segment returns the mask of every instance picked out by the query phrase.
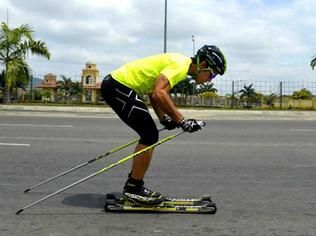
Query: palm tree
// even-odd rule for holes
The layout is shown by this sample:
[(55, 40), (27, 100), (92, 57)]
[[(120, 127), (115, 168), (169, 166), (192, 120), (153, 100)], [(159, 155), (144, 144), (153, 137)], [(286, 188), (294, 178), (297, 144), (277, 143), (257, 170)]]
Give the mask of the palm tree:
[(52, 92), (49, 90), (46, 89), (42, 91), (42, 96), (44, 99), (44, 103), (45, 103), (50, 100), (52, 96)]
[(314, 70), (314, 69), (316, 66), (316, 54), (312, 59), (310, 63), (311, 66), (313, 70)]
[[(186, 79), (182, 81), (176, 85), (175, 85), (171, 91), (174, 95), (176, 100), (174, 101), (184, 104), (186, 104), (186, 99), (188, 95), (193, 95), (194, 93), (196, 84), (195, 84), (194, 80), (187, 78)], [(180, 93), (180, 100), (178, 100), (178, 96), (177, 98), (178, 93)]]
[(188, 78), (175, 85), (174, 88), (173, 87), (172, 92), (176, 93), (179, 92), (182, 94), (188, 95), (192, 95), (194, 91), (195, 85), (194, 81), (192, 79), (188, 79)]
[(252, 86), (254, 85), (252, 84), (251, 84), (248, 86), (244, 85), (244, 88), (239, 91), (240, 94), (241, 92), (240, 99), (241, 100), (246, 101), (247, 107), (251, 107), (251, 102), (256, 99), (257, 94), (256, 94), (255, 90)]
[(16, 84), (17, 80), (22, 77), (28, 81), (30, 77), (30, 69), (26, 61), (27, 56), (29, 52), (34, 55), (41, 56), (45, 58), (50, 59), (50, 53), (47, 47), (43, 41), (35, 41), (32, 36), (34, 30), (28, 25), (22, 25), (16, 28), (10, 29), (6, 23), (2, 22), (0, 30), (0, 65), (4, 67), (4, 84), (3, 88), (4, 96), (4, 103), (6, 104), (11, 102), (11, 93), (12, 89)]
[(199, 95), (201, 93), (207, 92), (210, 92), (217, 93), (218, 90), (214, 87), (214, 83), (210, 81), (209, 81), (207, 82), (206, 82), (199, 86), (198, 91)]
[(71, 96), (75, 96), (77, 100), (77, 101), (81, 101), (80, 96), (81, 98), (84, 93), (84, 90), (82, 86), (82, 83), (78, 81), (72, 83)]
[(64, 100), (69, 101), (70, 98), (72, 94), (73, 84), (71, 78), (67, 78), (66, 76), (62, 75), (61, 76), (62, 80), (57, 81), (57, 92), (61, 92), (59, 93), (63, 94)]

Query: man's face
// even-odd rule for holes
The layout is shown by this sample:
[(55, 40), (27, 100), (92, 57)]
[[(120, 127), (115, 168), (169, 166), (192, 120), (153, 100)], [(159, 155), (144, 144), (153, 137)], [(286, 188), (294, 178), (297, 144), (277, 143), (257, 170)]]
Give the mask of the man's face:
[(210, 81), (215, 78), (217, 74), (210, 68), (209, 67), (205, 68), (202, 64), (201, 62), (201, 67), (202, 65), (204, 68), (200, 68), (197, 73), (196, 78), (196, 82), (197, 84), (201, 84), (205, 82)]

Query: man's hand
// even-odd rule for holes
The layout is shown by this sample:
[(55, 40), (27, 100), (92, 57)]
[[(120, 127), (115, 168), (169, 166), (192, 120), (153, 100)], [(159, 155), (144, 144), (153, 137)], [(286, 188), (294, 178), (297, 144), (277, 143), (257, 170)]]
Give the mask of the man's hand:
[(203, 124), (204, 123), (199, 122), (194, 119), (182, 119), (179, 123), (178, 125), (186, 132), (187, 132), (191, 133), (199, 130)]
[(178, 127), (178, 124), (172, 120), (169, 116), (165, 114), (160, 122), (166, 129), (170, 130), (174, 129)]

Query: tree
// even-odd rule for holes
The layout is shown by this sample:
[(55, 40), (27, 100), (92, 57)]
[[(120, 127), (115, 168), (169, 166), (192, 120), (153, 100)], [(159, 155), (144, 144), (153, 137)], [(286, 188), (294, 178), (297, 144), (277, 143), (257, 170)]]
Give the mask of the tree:
[[(175, 85), (171, 91), (174, 95), (176, 100), (174, 100), (178, 103), (186, 104), (187, 102), (187, 97), (188, 95), (192, 95), (196, 92), (195, 91), (196, 84), (194, 80), (189, 78), (187, 78), (176, 85)], [(179, 92), (181, 94), (180, 101), (179, 101), (177, 96)]]
[(69, 101), (72, 94), (73, 84), (71, 78), (67, 78), (66, 76), (62, 75), (61, 76), (62, 80), (57, 81), (57, 92), (61, 93), (63, 95), (64, 101)]
[(316, 54), (312, 59), (310, 63), (311, 66), (313, 70), (314, 70), (314, 69), (316, 66)]
[(305, 88), (304, 88), (299, 91), (294, 91), (292, 96), (294, 100), (295, 99), (308, 99), (312, 98), (312, 93), (308, 90)]
[(214, 87), (214, 83), (211, 82), (211, 81), (207, 81), (209, 82), (206, 82), (199, 86), (199, 89), (198, 87), (197, 91), (199, 94), (209, 92), (211, 92), (215, 94), (217, 93), (217, 89)]
[(12, 90), (17, 84), (18, 79), (23, 77), (23, 81), (27, 80), (28, 81), (30, 77), (30, 69), (26, 61), (29, 52), (34, 55), (41, 56), (45, 58), (50, 59), (50, 53), (47, 47), (43, 41), (35, 41), (32, 36), (34, 30), (28, 25), (22, 25), (16, 28), (10, 29), (6, 23), (2, 22), (0, 32), (0, 64), (3, 68), (4, 72), (4, 84), (3, 88), (4, 96), (4, 103), (7, 104), (11, 102), (11, 94)]
[(3, 69), (0, 74), (0, 90), (3, 91), (4, 87), (5, 72)]
[(82, 83), (78, 81), (72, 83), (71, 96), (75, 96), (78, 101), (81, 101), (81, 99), (80, 99), (84, 93), (84, 90), (82, 86)]
[(251, 107), (251, 103), (255, 101), (257, 97), (257, 95), (254, 88), (253, 87), (252, 88), (253, 84), (251, 84), (248, 86), (244, 85), (244, 88), (239, 91), (240, 94), (241, 92), (240, 99), (240, 100), (245, 101), (247, 107)]
[(182, 81), (175, 86), (174, 87), (172, 90), (173, 93), (181, 92), (179, 93), (187, 95), (191, 95), (193, 94), (195, 89), (195, 85), (196, 85), (194, 80), (192, 79), (186, 79)]
[(49, 101), (51, 99), (52, 93), (50, 90), (46, 89), (45, 88), (42, 92), (42, 98), (44, 99), (44, 103), (46, 103), (46, 101)]

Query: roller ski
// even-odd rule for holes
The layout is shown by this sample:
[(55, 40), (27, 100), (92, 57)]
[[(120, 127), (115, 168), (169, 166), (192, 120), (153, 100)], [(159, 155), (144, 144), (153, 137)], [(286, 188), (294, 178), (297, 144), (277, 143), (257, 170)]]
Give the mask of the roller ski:
[(162, 197), (159, 199), (159, 203), (153, 204), (153, 202), (145, 202), (136, 201), (127, 197), (123, 193), (117, 192), (107, 193), (105, 200), (105, 212), (145, 212), (176, 213), (194, 213), (215, 214), (217, 210), (215, 203), (211, 200), (210, 196), (204, 196), (198, 199), (190, 199), (168, 198)]
[(122, 193), (116, 192), (107, 194), (105, 202), (105, 211), (115, 211), (120, 212), (124, 211), (153, 212), (167, 212), (190, 213), (210, 213), (214, 214), (216, 211), (216, 207), (208, 195), (200, 199), (182, 199), (166, 198), (162, 196), (159, 192), (152, 191), (144, 187), (144, 180), (134, 180), (129, 174), (129, 177), (125, 184), (124, 189)]

